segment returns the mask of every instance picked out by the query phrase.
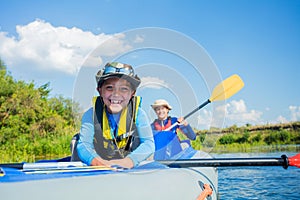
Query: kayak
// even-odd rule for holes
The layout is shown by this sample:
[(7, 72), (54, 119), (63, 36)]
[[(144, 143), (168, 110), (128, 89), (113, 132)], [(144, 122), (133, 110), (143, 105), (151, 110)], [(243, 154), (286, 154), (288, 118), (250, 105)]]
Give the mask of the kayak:
[[(0, 183), (1, 199), (5, 200), (36, 199), (50, 200), (57, 199), (62, 199), (81, 200), (87, 198), (112, 199), (131, 199), (129, 200), (142, 199), (181, 199), (196, 199), (202, 193), (204, 184), (209, 184), (213, 192), (206, 199), (213, 200), (217, 199), (218, 193), (218, 175), (216, 167), (195, 167), (173, 168), (156, 161), (144, 161), (139, 166), (132, 169), (123, 169), (117, 166), (109, 167), (97, 167), (87, 166), (80, 162), (76, 162), (56, 160), (45, 160), (34, 163), (22, 163), (22, 169), (18, 169), (2, 165), (0, 173)], [(190, 147), (185, 149), (176, 155), (176, 159), (188, 159), (211, 158), (210, 155), (202, 151), (197, 151)]]

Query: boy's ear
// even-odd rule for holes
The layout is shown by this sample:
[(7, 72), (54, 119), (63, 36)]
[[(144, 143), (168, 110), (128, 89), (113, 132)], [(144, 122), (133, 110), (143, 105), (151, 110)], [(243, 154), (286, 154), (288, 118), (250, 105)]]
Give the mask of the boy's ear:
[(97, 90), (100, 96), (101, 96), (101, 88), (97, 87)]

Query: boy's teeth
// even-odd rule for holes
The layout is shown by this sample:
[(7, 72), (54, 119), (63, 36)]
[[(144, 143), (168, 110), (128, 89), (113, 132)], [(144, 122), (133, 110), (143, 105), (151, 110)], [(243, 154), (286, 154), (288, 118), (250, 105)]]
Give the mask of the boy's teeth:
[(111, 103), (116, 104), (120, 104), (120, 101), (115, 100), (111, 100)]

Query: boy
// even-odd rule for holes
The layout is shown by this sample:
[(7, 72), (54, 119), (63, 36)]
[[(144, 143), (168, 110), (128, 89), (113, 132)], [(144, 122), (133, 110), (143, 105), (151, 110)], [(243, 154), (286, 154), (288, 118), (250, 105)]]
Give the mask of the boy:
[(134, 72), (133, 68), (129, 65), (115, 62), (105, 64), (104, 69), (100, 70), (96, 76), (98, 96), (95, 100), (94, 106), (85, 112), (82, 118), (79, 140), (77, 146), (77, 152), (80, 160), (87, 164), (96, 166), (103, 165), (109, 166), (116, 165), (126, 168), (131, 168), (138, 165), (141, 161), (145, 160), (154, 153), (155, 149), (151, 127), (146, 115), (140, 106), (141, 98), (135, 95), (136, 90), (140, 83), (140, 78)]

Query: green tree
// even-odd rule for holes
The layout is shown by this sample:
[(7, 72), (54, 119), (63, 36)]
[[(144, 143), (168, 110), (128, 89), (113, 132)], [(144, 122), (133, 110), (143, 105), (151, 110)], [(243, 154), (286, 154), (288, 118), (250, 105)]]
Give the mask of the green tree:
[(234, 134), (226, 134), (224, 135), (218, 140), (220, 144), (224, 145), (229, 144), (233, 144), (235, 142), (235, 138)]
[(247, 143), (249, 139), (250, 135), (251, 134), (247, 131), (245, 131), (243, 135), (242, 136), (242, 137), (237, 138), (236, 141), (238, 143)]
[(15, 81), (11, 75), (7, 73), (6, 67), (0, 59), (0, 61), (0, 135), (0, 161), (33, 161), (37, 157), (42, 157), (46, 155), (51, 156), (55, 155), (57, 156), (69, 154), (69, 147), (70, 141), (74, 133), (78, 132), (79, 122), (79, 115), (77, 107), (70, 99), (63, 98), (62, 96), (50, 98), (50, 83), (47, 83), (37, 88), (33, 82), (29, 83), (22, 81)]
[(254, 137), (251, 138), (251, 143), (260, 142), (262, 139), (262, 134), (261, 133), (257, 133)]
[(281, 130), (276, 132), (271, 132), (270, 134), (266, 136), (264, 140), (268, 145), (273, 144), (286, 144), (290, 141), (291, 137), (290, 132), (289, 132), (285, 130)]

